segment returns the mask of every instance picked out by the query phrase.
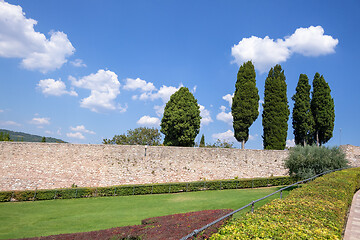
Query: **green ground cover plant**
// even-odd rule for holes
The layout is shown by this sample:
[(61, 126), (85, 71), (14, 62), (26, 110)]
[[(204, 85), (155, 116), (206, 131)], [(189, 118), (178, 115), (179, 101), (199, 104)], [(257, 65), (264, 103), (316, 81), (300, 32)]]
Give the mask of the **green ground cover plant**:
[(236, 189), (266, 187), (273, 186), (288, 185), (296, 182), (299, 178), (295, 177), (284, 177), (279, 177), (262, 178), (246, 179), (219, 180), (209, 181), (203, 181), (179, 183), (156, 184), (138, 185), (126, 185), (92, 188), (69, 188), (59, 189), (37, 190), (15, 191), (8, 191), (0, 192), (0, 202), (17, 201), (31, 201), (46, 200), (61, 199), (84, 198), (93, 197), (116, 196), (142, 195), (151, 194), (173, 193), (212, 190)]
[[(92, 231), (116, 227), (141, 224), (141, 220), (152, 217), (163, 216), (172, 214), (214, 209), (236, 209), (247, 204), (252, 201), (267, 195), (279, 189), (279, 187), (273, 187), (269, 188), (245, 189), (237, 189), (218, 191), (202, 191), (172, 194), (141, 195), (135, 196), (107, 197), (41, 201), (7, 202), (0, 203), (0, 239), (31, 237), (68, 233)], [(278, 197), (278, 195), (259, 203), (256, 208)], [(288, 194), (286, 191), (283, 196)]]
[(347, 212), (352, 200), (355, 191), (360, 188), (360, 168), (353, 168), (331, 173), (318, 178), (311, 182), (306, 184), (301, 188), (292, 191), (286, 199), (282, 200), (276, 200), (260, 208), (252, 214), (248, 214), (242, 218), (234, 220), (221, 228), (218, 233), (214, 234), (210, 239), (214, 240), (217, 239), (341, 239)]

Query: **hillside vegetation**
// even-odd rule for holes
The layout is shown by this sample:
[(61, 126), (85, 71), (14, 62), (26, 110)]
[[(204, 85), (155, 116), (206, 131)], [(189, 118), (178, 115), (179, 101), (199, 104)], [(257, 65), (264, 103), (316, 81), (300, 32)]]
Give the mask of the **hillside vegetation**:
[[(10, 135), (10, 139), (11, 141), (20, 142), (42, 142), (43, 136), (34, 135), (26, 133), (20, 132), (16, 132), (9, 130), (4, 129), (0, 129), (0, 132), (3, 132), (4, 134), (8, 134)], [(46, 142), (53, 143), (66, 143), (66, 142), (60, 139), (50, 137), (46, 137)]]

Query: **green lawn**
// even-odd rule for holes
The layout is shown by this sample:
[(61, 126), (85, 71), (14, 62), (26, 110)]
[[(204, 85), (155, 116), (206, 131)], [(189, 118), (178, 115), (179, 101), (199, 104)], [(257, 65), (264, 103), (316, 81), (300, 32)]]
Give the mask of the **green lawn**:
[[(252, 201), (269, 194), (279, 189), (279, 187), (274, 187), (270, 188), (250, 189), (194, 192), (171, 194), (148, 195), (113, 197), (106, 197), (60, 200), (54, 200), (31, 202), (16, 202), (0, 203), (0, 239), (42, 236), (64, 233), (81, 232), (104, 229), (121, 226), (140, 224), (142, 219), (165, 215), (210, 209), (216, 209), (229, 208), (236, 209), (245, 205)], [(257, 207), (271, 200), (269, 199), (258, 203)], [(282, 196), (286, 196), (289, 192), (284, 192)], [(276, 197), (280, 197), (277, 193)]]

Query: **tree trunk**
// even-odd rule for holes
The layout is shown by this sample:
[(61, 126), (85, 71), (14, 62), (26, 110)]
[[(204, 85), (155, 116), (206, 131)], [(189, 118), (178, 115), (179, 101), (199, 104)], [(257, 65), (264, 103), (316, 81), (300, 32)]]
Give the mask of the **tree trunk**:
[(316, 133), (316, 143), (319, 148), (319, 141), (318, 130)]
[(245, 140), (242, 140), (241, 145), (241, 149), (245, 149)]
[(306, 145), (306, 141), (304, 137), (303, 144), (304, 148)]

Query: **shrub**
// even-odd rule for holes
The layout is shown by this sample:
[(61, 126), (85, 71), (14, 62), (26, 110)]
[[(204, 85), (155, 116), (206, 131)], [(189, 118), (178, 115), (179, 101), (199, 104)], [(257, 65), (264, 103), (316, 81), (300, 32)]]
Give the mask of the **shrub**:
[(0, 202), (4, 202), (11, 201), (11, 198), (16, 201), (46, 200), (79, 198), (90, 197), (117, 196), (143, 195), (148, 194), (155, 194), (172, 193), (196, 191), (211, 190), (233, 189), (250, 188), (273, 186), (286, 185), (297, 182), (298, 178), (294, 177), (271, 177), (269, 178), (239, 179), (225, 180), (202, 181), (182, 183), (149, 184), (145, 185), (126, 185), (92, 188), (70, 188), (46, 190), (33, 190), (0, 192)]
[(298, 189), (293, 190), (287, 198), (283, 200), (277, 199), (263, 206), (253, 213), (249, 213), (242, 218), (234, 220), (220, 229), (217, 234), (214, 234), (210, 239), (288, 239), (342, 239), (341, 235), (343, 231), (347, 212), (355, 192), (360, 186), (360, 168), (355, 168), (336, 172), (320, 177)]
[(330, 170), (343, 168), (348, 166), (348, 162), (345, 155), (339, 147), (335, 147), (329, 148), (325, 147), (307, 146), (303, 147), (301, 146), (297, 146), (289, 150), (290, 152), (289, 156), (285, 161), (285, 165), (289, 170), (290, 175), (295, 175), (301, 178), (308, 178), (326, 171)]

